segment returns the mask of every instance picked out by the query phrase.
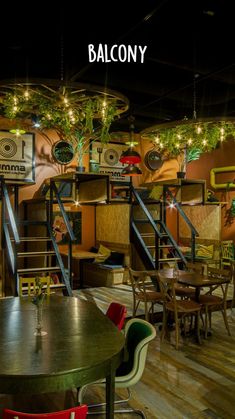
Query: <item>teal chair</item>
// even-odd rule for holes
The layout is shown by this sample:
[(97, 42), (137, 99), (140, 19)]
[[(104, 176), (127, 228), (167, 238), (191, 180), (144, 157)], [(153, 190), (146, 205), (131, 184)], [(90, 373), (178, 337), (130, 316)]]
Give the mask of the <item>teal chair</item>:
[[(136, 384), (141, 379), (144, 369), (147, 355), (148, 345), (156, 336), (156, 331), (154, 326), (144, 320), (135, 318), (127, 321), (125, 328), (125, 352), (126, 350), (125, 360), (117, 370), (115, 380), (115, 388), (126, 388), (128, 392), (128, 398), (124, 400), (116, 400), (114, 405), (119, 404), (127, 403), (131, 396), (131, 392), (130, 388)], [(89, 384), (80, 388), (78, 392), (78, 400), (80, 404), (83, 404), (83, 399), (86, 391), (89, 386), (94, 385), (105, 386), (105, 379), (97, 382)], [(132, 413), (134, 412), (144, 418), (146, 417), (142, 411), (133, 409), (128, 406), (127, 408), (122, 408), (115, 410), (115, 413)], [(105, 406), (107, 403), (102, 403), (98, 404), (94, 404), (87, 407), (90, 409), (101, 406)], [(104, 411), (90, 410), (87, 414), (99, 414), (104, 413)]]

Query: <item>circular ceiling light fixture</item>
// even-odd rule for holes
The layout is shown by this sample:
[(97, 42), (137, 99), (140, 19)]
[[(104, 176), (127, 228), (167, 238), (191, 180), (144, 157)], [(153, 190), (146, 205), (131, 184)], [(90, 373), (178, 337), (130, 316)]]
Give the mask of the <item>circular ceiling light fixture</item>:
[(235, 137), (235, 119), (231, 118), (213, 118), (207, 119), (194, 120), (196, 119), (178, 121), (159, 125), (155, 125), (144, 130), (140, 133), (142, 138), (150, 140), (154, 144), (156, 151), (160, 153), (163, 156), (169, 157), (174, 157), (182, 153), (185, 148), (189, 149), (199, 149), (203, 152), (208, 152), (216, 148), (219, 143), (223, 143), (228, 137)]
[(12, 80), (1, 81), (0, 86), (0, 114), (10, 119), (21, 119), (30, 120), (34, 125), (36, 119), (40, 118), (41, 129), (48, 128), (55, 129), (64, 139), (73, 136), (75, 130), (80, 130), (84, 133), (91, 133), (96, 127), (96, 122), (99, 122), (101, 127), (101, 135), (105, 136), (113, 120), (128, 109), (129, 105), (128, 99), (118, 92), (108, 89), (95, 86), (78, 83), (66, 83), (62, 81), (42, 79), (35, 79), (31, 81), (18, 80), (10, 81)]

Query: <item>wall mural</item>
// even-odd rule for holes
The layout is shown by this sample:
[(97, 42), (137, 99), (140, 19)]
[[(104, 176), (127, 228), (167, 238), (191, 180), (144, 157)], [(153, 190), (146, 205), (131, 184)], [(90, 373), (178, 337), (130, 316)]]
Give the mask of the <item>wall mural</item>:
[[(69, 240), (68, 232), (62, 216), (60, 211), (54, 211), (53, 214), (53, 234), (55, 238), (57, 244), (67, 244)], [(68, 217), (74, 234), (76, 238), (75, 242), (72, 243), (76, 244), (81, 244), (82, 238), (82, 213), (77, 211), (66, 211), (66, 213)]]

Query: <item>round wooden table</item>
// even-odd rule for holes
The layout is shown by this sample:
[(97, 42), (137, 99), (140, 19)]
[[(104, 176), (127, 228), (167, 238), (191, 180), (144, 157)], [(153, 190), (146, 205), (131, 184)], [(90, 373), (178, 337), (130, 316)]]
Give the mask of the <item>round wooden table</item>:
[(104, 314), (92, 303), (80, 300), (74, 297), (50, 296), (43, 302), (43, 330), (48, 333), (44, 336), (35, 336), (36, 316), (36, 308), (32, 303), (30, 297), (0, 299), (0, 392), (4, 394), (29, 393), (33, 394), (60, 391), (79, 387), (90, 382), (106, 377), (107, 418), (113, 418), (114, 385), (115, 371), (120, 364), (123, 357), (124, 337)]

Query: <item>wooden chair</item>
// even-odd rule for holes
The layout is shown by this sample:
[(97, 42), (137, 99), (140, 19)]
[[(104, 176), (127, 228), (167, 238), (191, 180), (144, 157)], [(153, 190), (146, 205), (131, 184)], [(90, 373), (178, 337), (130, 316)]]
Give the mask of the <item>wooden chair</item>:
[(161, 339), (163, 340), (167, 333), (168, 319), (168, 314), (172, 312), (173, 316), (175, 325), (175, 346), (177, 350), (179, 346), (179, 321), (184, 320), (184, 326), (185, 324), (185, 318), (194, 316), (195, 320), (197, 339), (200, 344), (200, 335), (199, 325), (201, 305), (191, 300), (176, 299), (175, 283), (177, 279), (175, 278), (167, 278), (158, 272), (157, 276), (162, 295), (164, 296), (163, 302), (163, 323)]
[(36, 286), (35, 277), (33, 278), (28, 278), (20, 277), (19, 280), (19, 296), (29, 295), (34, 295), (36, 290)]
[(234, 260), (234, 245), (232, 240), (228, 240), (226, 241), (221, 241), (221, 269), (223, 269), (231, 265), (231, 261)]
[[(35, 278), (20, 277), (19, 280), (19, 296), (29, 295), (35, 295), (36, 289), (36, 278), (34, 277)], [(40, 281), (44, 288), (45, 285), (46, 287), (46, 291), (47, 295), (50, 295), (50, 286), (51, 280), (50, 276), (45, 276), (47, 277), (40, 277)]]
[(152, 318), (154, 314), (154, 306), (155, 304), (163, 301), (163, 297), (161, 292), (157, 291), (153, 284), (151, 280), (151, 276), (156, 277), (158, 271), (136, 271), (130, 268), (129, 268), (131, 284), (132, 285), (133, 301), (133, 317), (135, 317), (138, 309), (141, 302), (144, 303), (145, 320), (149, 321), (150, 313)]
[(19, 412), (12, 410), (8, 409), (4, 409), (3, 412), (3, 419), (85, 419), (87, 416), (87, 412), (88, 410), (87, 405), (81, 405), (66, 410), (50, 413), (41, 413), (35, 414)]
[[(232, 278), (232, 274), (231, 269), (221, 269), (210, 267), (208, 267), (207, 276), (210, 277), (218, 278), (222, 279), (229, 280), (229, 282), (218, 285), (211, 286), (209, 290), (204, 294), (199, 295), (199, 302), (202, 307), (202, 311), (205, 311), (205, 338), (207, 338), (208, 332), (208, 324), (211, 329), (211, 322), (212, 312), (218, 309), (222, 312), (223, 317), (225, 325), (229, 336), (231, 333), (229, 327), (227, 316), (227, 295), (229, 283), (230, 283)], [(220, 295), (214, 295), (214, 291), (219, 291)]]

